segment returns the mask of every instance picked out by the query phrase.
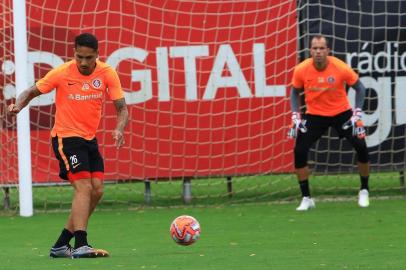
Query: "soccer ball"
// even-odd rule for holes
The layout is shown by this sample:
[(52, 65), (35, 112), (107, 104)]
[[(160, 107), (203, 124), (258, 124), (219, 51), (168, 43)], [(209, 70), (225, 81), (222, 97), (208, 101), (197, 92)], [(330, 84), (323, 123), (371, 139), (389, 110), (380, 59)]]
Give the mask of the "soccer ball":
[(186, 215), (182, 215), (174, 219), (170, 227), (170, 233), (172, 238), (177, 244), (184, 245), (190, 245), (196, 242), (200, 237), (200, 233), (201, 231), (199, 222), (195, 218), (191, 216)]

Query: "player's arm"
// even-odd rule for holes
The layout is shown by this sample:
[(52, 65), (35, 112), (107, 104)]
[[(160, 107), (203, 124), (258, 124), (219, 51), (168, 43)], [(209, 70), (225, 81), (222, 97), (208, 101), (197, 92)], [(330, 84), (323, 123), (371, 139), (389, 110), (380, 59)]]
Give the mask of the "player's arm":
[(302, 91), (302, 89), (298, 89), (293, 87), (291, 88), (290, 97), (291, 111), (294, 112), (299, 112), (300, 110), (300, 91)]
[(27, 106), (32, 99), (42, 94), (38, 89), (36, 85), (33, 85), (33, 86), (24, 91), (17, 97), (16, 102), (15, 104), (10, 104), (8, 108), (9, 113), (14, 114), (16, 114), (20, 112), (23, 108)]
[(357, 82), (351, 87), (356, 91), (355, 100), (355, 108), (363, 109), (362, 108), (364, 103), (366, 91), (366, 89), (362, 82), (358, 79)]
[(118, 148), (122, 146), (124, 142), (124, 129), (128, 122), (129, 116), (125, 100), (126, 99), (122, 98), (113, 101), (117, 114), (117, 124), (115, 129), (113, 132), (113, 137), (116, 142), (116, 147)]
[(362, 108), (364, 103), (365, 97), (366, 89), (362, 82), (358, 79), (354, 85), (351, 87), (356, 91), (355, 100), (355, 107), (353, 110), (353, 114), (351, 118), (346, 122), (343, 125), (343, 129), (345, 129), (352, 128), (353, 136), (356, 136), (361, 139), (366, 137), (366, 133), (363, 122), (362, 121)]

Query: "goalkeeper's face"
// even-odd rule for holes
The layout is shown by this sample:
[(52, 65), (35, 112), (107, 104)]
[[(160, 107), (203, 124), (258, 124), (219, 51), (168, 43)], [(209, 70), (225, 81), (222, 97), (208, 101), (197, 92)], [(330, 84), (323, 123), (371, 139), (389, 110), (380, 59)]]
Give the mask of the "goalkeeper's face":
[(326, 39), (323, 37), (319, 38), (313, 38), (311, 45), (310, 52), (316, 66), (321, 67), (325, 67), (327, 64), (327, 57), (329, 53), (329, 49), (327, 45)]
[(84, 46), (78, 46), (74, 51), (74, 55), (76, 62), (77, 67), (80, 73), (84, 75), (89, 75), (94, 71), (96, 64), (96, 60), (98, 56), (98, 51), (88, 47)]

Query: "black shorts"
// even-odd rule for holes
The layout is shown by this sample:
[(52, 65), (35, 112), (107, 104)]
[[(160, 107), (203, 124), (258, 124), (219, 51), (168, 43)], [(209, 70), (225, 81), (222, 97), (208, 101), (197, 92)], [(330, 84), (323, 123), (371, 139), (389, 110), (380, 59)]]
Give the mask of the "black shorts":
[(353, 111), (349, 110), (335, 116), (329, 117), (325, 116), (311, 115), (309, 114), (305, 115), (307, 131), (306, 133), (299, 132), (296, 140), (294, 152), (295, 156), (295, 168), (302, 168), (307, 166), (307, 157), (310, 147), (318, 140), (319, 140), (329, 127), (333, 127), (341, 138), (345, 137), (352, 146), (353, 146), (357, 153), (357, 160), (362, 163), (366, 163), (369, 162), (369, 154), (365, 139), (360, 139), (352, 134), (352, 130), (351, 128), (344, 130), (342, 127), (344, 123), (350, 119)]
[(87, 140), (80, 137), (73, 137), (61, 138), (56, 136), (52, 138), (52, 145), (55, 155), (59, 162), (60, 171), (59, 176), (65, 180), (74, 181), (79, 179), (96, 178), (102, 180), (104, 176), (104, 162), (98, 148), (97, 139)]

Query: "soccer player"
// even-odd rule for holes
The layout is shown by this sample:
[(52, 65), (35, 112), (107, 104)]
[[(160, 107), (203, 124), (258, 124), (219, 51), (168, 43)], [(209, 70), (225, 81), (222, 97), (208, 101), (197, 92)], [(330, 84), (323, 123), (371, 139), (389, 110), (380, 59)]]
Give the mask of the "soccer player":
[[(104, 96), (108, 95), (113, 102), (117, 113), (117, 123), (112, 135), (117, 148), (121, 147), (124, 142), (123, 132), (128, 120), (128, 112), (119, 78), (115, 70), (110, 66), (98, 60), (98, 41), (96, 37), (86, 32), (75, 37), (74, 50), (74, 59), (65, 63), (49, 72), (33, 86), (21, 93), (16, 99), (16, 103), (9, 106), (9, 113), (18, 114), (33, 98), (56, 89), (56, 98), (55, 103), (56, 109), (55, 122), (51, 132), (52, 146), (56, 157), (59, 162), (60, 171), (59, 176), (63, 179), (69, 181), (74, 189), (71, 211), (66, 224), (59, 237), (50, 252), (50, 257), (89, 258), (109, 256), (107, 251), (93, 248), (88, 244), (87, 235), (88, 220), (103, 194), (104, 161), (99, 151), (95, 134), (101, 118), (101, 110)], [(74, 249), (69, 245), (71, 238), (75, 238)]]
[[(357, 152), (357, 163), (360, 176), (361, 186), (358, 196), (358, 203), (360, 207), (369, 207), (369, 155), (365, 140), (365, 129), (361, 120), (362, 112), (366, 89), (360, 81), (358, 76), (347, 64), (335, 57), (329, 55), (329, 48), (327, 39), (322, 35), (312, 37), (310, 50), (311, 58), (305, 60), (296, 66), (293, 74), (291, 94), (292, 125), (287, 136), (296, 138), (294, 154), (295, 171), (299, 182), (302, 198), (300, 205), (296, 210), (305, 211), (315, 207), (315, 203), (310, 194), (309, 183), (309, 170), (307, 162), (309, 149), (323, 134), (330, 127), (334, 128), (341, 138), (345, 137)], [(355, 108), (351, 108), (345, 88), (346, 84), (356, 90), (355, 103)], [(300, 107), (300, 98), (299, 93), (304, 90), (306, 109), (305, 118), (301, 120)]]

